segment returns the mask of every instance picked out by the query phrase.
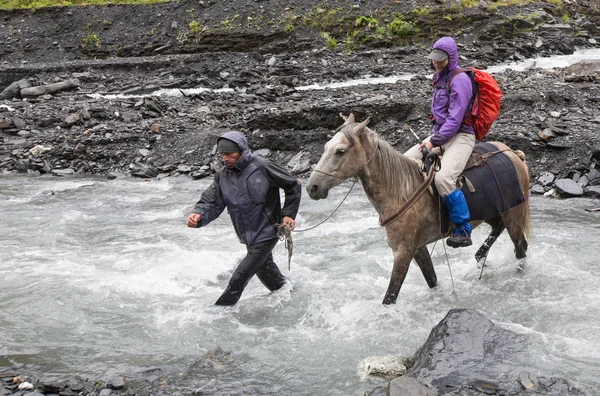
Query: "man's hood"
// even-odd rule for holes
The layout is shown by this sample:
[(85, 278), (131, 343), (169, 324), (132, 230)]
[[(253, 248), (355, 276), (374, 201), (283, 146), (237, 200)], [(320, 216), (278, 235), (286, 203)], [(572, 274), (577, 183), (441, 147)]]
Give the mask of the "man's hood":
[(238, 164), (240, 162), (247, 163), (252, 155), (250, 150), (248, 146), (247, 140), (245, 136), (242, 132), (236, 131), (230, 131), (220, 135), (217, 139), (217, 143), (221, 139), (227, 139), (237, 144), (240, 149), (242, 153), (240, 160), (238, 160)]

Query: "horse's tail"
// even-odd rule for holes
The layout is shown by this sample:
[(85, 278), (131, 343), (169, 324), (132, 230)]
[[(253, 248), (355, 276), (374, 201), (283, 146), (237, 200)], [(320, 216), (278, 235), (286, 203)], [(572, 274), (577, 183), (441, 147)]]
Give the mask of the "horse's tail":
[[(525, 153), (520, 150), (512, 150), (513, 153), (522, 161), (524, 177), (520, 178), (520, 182), (522, 191), (525, 199), (523, 210), (522, 227), (527, 240), (531, 240), (530, 239), (532, 228), (531, 223), (530, 204), (529, 183), (530, 181), (527, 163), (525, 161)], [(515, 167), (518, 167), (518, 164), (515, 164)]]
[(530, 201), (530, 197), (529, 186), (530, 180), (527, 163), (525, 161), (525, 154), (520, 150), (516, 150), (515, 154), (523, 161), (524, 175), (525, 176), (521, 182), (521, 188), (525, 199), (523, 211), (523, 216), (522, 220), (523, 232), (527, 240), (531, 240), (531, 236), (532, 228), (531, 224)]
[(525, 235), (527, 240), (530, 241), (531, 239), (531, 234), (532, 230), (531, 221), (529, 193), (529, 189), (528, 188), (524, 191), (525, 203), (524, 201), (525, 208), (524, 206), (523, 223), (523, 231)]

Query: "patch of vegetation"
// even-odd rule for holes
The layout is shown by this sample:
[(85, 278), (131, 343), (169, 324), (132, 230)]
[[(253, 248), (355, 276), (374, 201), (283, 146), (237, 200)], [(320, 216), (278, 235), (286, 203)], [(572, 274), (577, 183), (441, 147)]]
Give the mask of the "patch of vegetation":
[(403, 38), (415, 33), (419, 30), (411, 23), (402, 19), (399, 17), (395, 17), (389, 25), (389, 32), (396, 37)]
[(333, 49), (337, 47), (337, 40), (333, 37), (327, 32), (321, 32), (320, 34), (322, 38), (324, 38), (326, 41), (326, 45), (328, 49)]
[(343, 42), (343, 45), (347, 53), (348, 52), (352, 52), (357, 49), (359, 42), (363, 42), (369, 41), (369, 40), (368, 36), (363, 37), (363, 41), (359, 39), (360, 32), (358, 30), (354, 30), (352, 31), (347, 33), (346, 37)]
[(285, 16), (279, 23), (284, 26), (283, 30), (287, 33), (291, 33), (294, 30), (295, 24), (298, 18), (296, 15), (288, 13)]
[(189, 23), (189, 31), (195, 35), (197, 35), (198, 34), (200, 30), (199, 25), (197, 21), (194, 20)]
[(377, 19), (373, 17), (367, 16), (361, 16), (356, 19), (355, 24), (356, 27), (365, 27), (370, 30), (371, 30), (378, 27), (379, 23)]
[(470, 8), (475, 6), (479, 4), (479, 0), (460, 0), (460, 7), (465, 8)]
[(235, 29), (236, 28), (241, 30), (242, 26), (238, 19), (240, 18), (239, 14), (235, 14), (233, 17), (222, 20), (217, 28), (223, 31), (231, 31)]
[[(494, 0), (488, 4), (487, 9), (490, 10), (494, 10), (501, 6), (522, 6), (531, 3), (539, 2), (539, 0)], [(559, 5), (563, 3), (563, 0), (543, 0), (547, 3), (555, 5)]]
[(189, 32), (182, 28), (179, 28), (177, 31), (177, 36), (176, 40), (181, 44), (186, 44), (189, 38)]
[(427, 6), (423, 6), (425, 7), (422, 7), (414, 9), (413, 10), (412, 12), (418, 16), (423, 16), (428, 15), (431, 11), (431, 9)]
[(150, 4), (166, 2), (170, 0), (0, 0), (0, 9), (10, 9), (29, 8), (33, 9), (46, 7), (67, 6), (101, 5), (110, 3), (113, 4)]
[(570, 23), (571, 20), (568, 14), (566, 13), (564, 13), (561, 18), (562, 18), (563, 22), (567, 24)]
[(387, 31), (385, 27), (383, 26), (381, 26), (376, 28), (374, 34), (374, 38), (381, 40), (385, 38), (386, 37)]
[(314, 10), (308, 13), (304, 18), (304, 23), (311, 27), (316, 28), (326, 28), (328, 29), (333, 27), (342, 25), (345, 17), (342, 7), (331, 9), (326, 8), (328, 7), (317, 6)]
[(245, 28), (249, 29), (260, 30), (264, 27), (265, 23), (264, 21), (265, 17), (263, 14), (256, 14), (254, 12), (247, 16), (246, 20), (246, 24)]
[(81, 43), (84, 48), (99, 47), (101, 44), (99, 37), (95, 34), (94, 33), (90, 33), (85, 37), (81, 40)]

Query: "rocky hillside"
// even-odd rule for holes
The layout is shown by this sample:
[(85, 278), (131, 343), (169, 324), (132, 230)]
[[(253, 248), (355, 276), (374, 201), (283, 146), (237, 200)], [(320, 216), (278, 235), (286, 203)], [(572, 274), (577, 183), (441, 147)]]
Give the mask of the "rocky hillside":
[[(355, 113), (358, 119), (371, 116), (371, 126), (402, 151), (417, 142), (411, 130), (421, 137), (428, 135), (429, 67), (424, 58), (433, 41), (444, 33), (455, 36), (460, 46), (462, 66), (485, 66), (540, 56), (571, 54), (577, 48), (600, 48), (600, 5), (595, 1), (509, 2), (438, 1), (333, 1), (313, 2), (251, 1), (221, 2), (199, 0), (139, 6), (118, 5), (0, 11), (0, 99), (0, 168), (6, 172), (128, 174), (146, 177), (181, 173), (203, 178), (214, 170), (214, 136), (231, 128), (246, 132), (254, 149), (269, 148), (273, 159), (288, 164), (297, 174), (304, 174), (318, 158), (325, 140), (341, 122), (340, 114)], [(543, 177), (537, 192), (545, 192), (556, 178), (584, 179), (586, 187), (596, 179), (595, 165), (600, 155), (598, 104), (600, 100), (598, 63), (591, 62), (571, 69), (508, 71), (496, 75), (504, 92), (501, 115), (487, 139), (504, 141), (527, 154), (533, 180)], [(302, 90), (303, 85), (331, 83), (366, 77), (387, 77), (407, 73), (415, 77), (392, 85), (359, 86), (322, 90)], [(177, 97), (138, 97), (162, 89), (175, 89), (185, 93)], [(184, 89), (199, 87), (210, 89), (192, 94)], [(134, 95), (115, 98), (111, 94)]]

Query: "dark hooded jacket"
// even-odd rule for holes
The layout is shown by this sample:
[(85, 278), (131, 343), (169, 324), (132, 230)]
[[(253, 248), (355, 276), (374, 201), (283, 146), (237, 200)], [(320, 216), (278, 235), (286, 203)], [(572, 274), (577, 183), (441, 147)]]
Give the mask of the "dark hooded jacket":
[[(216, 174), (213, 183), (202, 193), (201, 198), (196, 204), (192, 212), (202, 215), (197, 227), (205, 226), (219, 216), (226, 207), (229, 212), (234, 228), (240, 241), (247, 245), (253, 245), (276, 238), (276, 231), (275, 224), (281, 224), (283, 216), (288, 216), (295, 219), (299, 208), (301, 196), (301, 184), (284, 169), (278, 165), (262, 157), (253, 155), (248, 147), (246, 138), (242, 133), (233, 131), (221, 135), (217, 140), (224, 138), (234, 142), (241, 148), (241, 156), (232, 169), (226, 167)], [(284, 189), (285, 199), (283, 209), (281, 206), (279, 189)]]
[(470, 126), (463, 125), (463, 119), (466, 112), (470, 108), (473, 91), (472, 83), (470, 77), (465, 73), (459, 73), (454, 76), (450, 83), (450, 97), (448, 97), (447, 83), (451, 73), (458, 67), (458, 50), (455, 41), (450, 37), (446, 36), (441, 38), (435, 42), (433, 48), (442, 50), (448, 54), (448, 65), (439, 73), (433, 74), (433, 83), (434, 89), (431, 107), (431, 112), (435, 123), (433, 129), (433, 135), (430, 140), (434, 147), (440, 147), (449, 141), (458, 132), (474, 134), (474, 129)]

